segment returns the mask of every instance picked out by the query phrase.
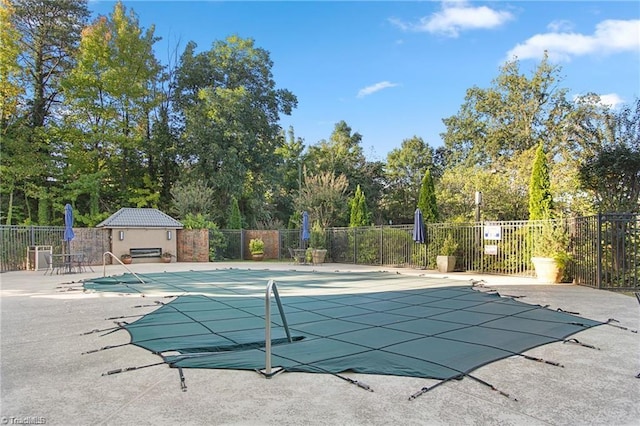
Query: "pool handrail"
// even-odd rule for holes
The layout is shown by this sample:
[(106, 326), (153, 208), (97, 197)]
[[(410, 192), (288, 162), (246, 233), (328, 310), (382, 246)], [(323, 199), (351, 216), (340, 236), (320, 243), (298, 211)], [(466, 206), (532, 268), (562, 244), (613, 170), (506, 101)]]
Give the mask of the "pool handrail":
[(107, 255), (109, 255), (119, 263), (128, 271), (137, 278), (140, 282), (144, 284), (145, 282), (143, 279), (130, 269), (115, 255), (111, 252), (107, 251), (103, 253), (103, 277), (107, 276), (106, 275), (106, 259)]

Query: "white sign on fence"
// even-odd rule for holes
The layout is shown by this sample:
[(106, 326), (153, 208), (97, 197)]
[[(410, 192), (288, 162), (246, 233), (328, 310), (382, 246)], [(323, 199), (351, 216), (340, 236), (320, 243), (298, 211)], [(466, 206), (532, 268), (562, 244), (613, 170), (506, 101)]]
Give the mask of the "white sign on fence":
[(484, 239), (487, 240), (501, 240), (501, 226), (485, 225), (484, 228)]
[(497, 255), (498, 253), (498, 246), (496, 245), (486, 245), (484, 246), (485, 250), (485, 254), (488, 255)]

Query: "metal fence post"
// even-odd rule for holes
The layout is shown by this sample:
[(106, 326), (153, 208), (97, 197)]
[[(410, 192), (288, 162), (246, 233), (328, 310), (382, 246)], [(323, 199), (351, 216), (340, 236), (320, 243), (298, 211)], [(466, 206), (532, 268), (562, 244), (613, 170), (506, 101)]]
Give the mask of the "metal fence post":
[(244, 260), (244, 233), (245, 233), (244, 229), (241, 228), (240, 233), (240, 259), (243, 260)]
[(597, 249), (596, 254), (597, 258), (596, 265), (596, 287), (600, 290), (602, 283), (602, 214), (598, 212), (597, 217), (596, 229), (597, 233)]
[(379, 261), (380, 265), (383, 265), (383, 250), (384, 238), (383, 234), (384, 230), (384, 225), (381, 225), (380, 228), (380, 241), (378, 249), (379, 249), (378, 255), (379, 257)]

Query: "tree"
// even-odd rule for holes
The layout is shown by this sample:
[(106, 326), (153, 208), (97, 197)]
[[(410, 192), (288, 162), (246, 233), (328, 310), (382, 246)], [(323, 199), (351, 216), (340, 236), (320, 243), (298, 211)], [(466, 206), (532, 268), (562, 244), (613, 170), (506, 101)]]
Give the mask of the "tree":
[(434, 150), (419, 137), (415, 136), (411, 138), (403, 140), (400, 148), (393, 149), (388, 155), (385, 171), (386, 186), (381, 201), (382, 208), (387, 219), (391, 219), (395, 223), (411, 223), (415, 209), (418, 204), (421, 182), (424, 176), (425, 171), (433, 168), (433, 160)]
[(229, 219), (227, 229), (242, 229), (242, 216), (239, 208), (238, 199), (232, 196)]
[(431, 171), (427, 169), (422, 180), (418, 202), (417, 206), (422, 211), (424, 220), (427, 223), (437, 223), (439, 219), (439, 215), (433, 179), (431, 175)]
[[(366, 161), (361, 145), (362, 137), (358, 132), (353, 133), (351, 128), (345, 121), (341, 121), (335, 124), (334, 129), (328, 141), (323, 139), (316, 144), (310, 146), (305, 158), (305, 163), (311, 172), (328, 171), (344, 175), (351, 181), (355, 176), (358, 170), (362, 169)], [(355, 191), (355, 182), (353, 188)]]
[(385, 164), (381, 161), (367, 161), (361, 171), (361, 177), (362, 181), (359, 185), (361, 186), (363, 192), (367, 194), (366, 201), (372, 224), (375, 220), (376, 224), (386, 223), (383, 213), (380, 209), (379, 205), (385, 185), (384, 170)]
[(174, 211), (179, 218), (185, 218), (188, 213), (195, 215), (200, 214), (207, 218), (210, 218), (210, 212), (213, 208), (216, 202), (214, 192), (212, 188), (208, 187), (205, 183), (197, 181), (189, 182), (177, 182), (172, 188), (171, 192), (174, 202)]
[(633, 105), (626, 105), (618, 111), (608, 111), (602, 115), (599, 124), (589, 122), (592, 138), (599, 142), (594, 148), (595, 154), (586, 160), (579, 169), (579, 176), (582, 187), (593, 195), (599, 212), (638, 212), (640, 208), (639, 200), (640, 194), (640, 99), (636, 99)]
[[(188, 43), (176, 71), (176, 83), (174, 93), (174, 101), (184, 127), (184, 149), (182, 153), (188, 173), (195, 179), (205, 181), (215, 192), (221, 206), (227, 206), (232, 195), (238, 198), (248, 223), (252, 224), (268, 218), (270, 200), (266, 199), (270, 192), (277, 168), (272, 166), (278, 163), (276, 149), (282, 144), (281, 129), (278, 123), (280, 114), (290, 114), (297, 104), (297, 99), (290, 91), (277, 88), (271, 70), (273, 64), (268, 51), (255, 46), (254, 40), (232, 36), (223, 41), (216, 41), (208, 52), (195, 53), (196, 43)], [(226, 209), (219, 207), (212, 212), (219, 220), (225, 217)]]
[[(67, 178), (73, 183), (80, 176), (92, 176), (96, 179), (105, 178), (109, 183), (93, 180), (79, 195), (82, 201), (99, 197), (105, 204), (104, 209), (110, 209), (119, 205), (156, 206), (159, 199), (159, 184), (151, 179), (145, 166), (149, 159), (146, 150), (151, 138), (150, 111), (158, 105), (158, 99), (155, 95), (154, 86), (158, 80), (161, 68), (153, 52), (153, 44), (158, 40), (154, 35), (154, 27), (144, 31), (140, 28), (136, 14), (117, 2), (110, 17), (101, 16), (83, 31), (77, 58), (77, 64), (63, 82), (65, 100), (70, 112), (66, 118), (66, 123), (73, 136), (68, 138), (72, 142), (67, 150)], [(92, 192), (100, 189), (100, 194)]]
[(285, 137), (284, 131), (280, 133), (284, 141), (275, 151), (278, 158), (276, 165), (277, 171), (277, 177), (274, 183), (273, 189), (274, 199), (273, 203), (274, 209), (274, 216), (278, 219), (284, 222), (288, 222), (295, 213), (294, 200), (301, 188), (302, 182), (302, 153), (304, 149), (304, 139), (295, 136), (294, 128), (290, 126)]
[[(370, 200), (379, 200), (384, 184), (384, 165), (380, 162), (370, 162), (366, 160), (361, 144), (363, 136), (357, 132), (353, 132), (350, 126), (343, 120), (336, 123), (329, 140), (321, 140), (317, 144), (309, 146), (303, 161), (308, 170), (313, 174), (321, 172), (332, 172), (338, 175), (343, 174), (349, 182), (348, 193), (354, 193), (358, 184), (362, 190), (369, 195)], [(344, 210), (344, 216), (339, 217), (336, 225), (345, 226), (349, 224), (348, 210)], [(373, 212), (377, 206), (373, 202), (367, 206), (368, 210)]]
[(0, 135), (4, 134), (11, 119), (15, 119), (18, 109), (20, 98), (24, 93), (24, 89), (20, 83), (20, 79), (22, 75), (22, 69), (19, 64), (18, 60), (20, 53), (20, 48), (19, 44), (20, 34), (16, 29), (12, 21), (15, 10), (11, 3), (7, 0), (2, 0), (0, 10), (0, 39), (2, 42), (0, 45)]
[(159, 204), (166, 206), (171, 205), (171, 189), (174, 183), (179, 179), (180, 175), (179, 153), (181, 152), (181, 144), (179, 132), (175, 125), (170, 118), (169, 106), (165, 103), (161, 104), (158, 109), (157, 116), (153, 122), (151, 130), (150, 138), (145, 146), (145, 150), (148, 161), (148, 174), (151, 181), (156, 182), (159, 194)]
[(467, 90), (465, 101), (456, 115), (443, 119), (447, 129), (442, 135), (445, 145), (446, 157), (445, 162), (450, 168), (461, 164), (472, 168), (477, 165), (487, 170), (494, 170), (499, 174), (509, 176), (508, 185), (518, 189), (511, 195), (519, 198), (510, 200), (517, 206), (528, 203), (527, 189), (531, 176), (531, 170), (528, 161), (537, 146), (543, 142), (549, 156), (549, 173), (552, 186), (556, 186), (563, 195), (562, 205), (566, 210), (575, 207), (584, 210), (582, 205), (571, 202), (581, 199), (576, 176), (577, 165), (566, 161), (576, 154), (567, 152), (571, 137), (569, 130), (573, 127), (576, 119), (576, 106), (567, 99), (567, 90), (560, 87), (561, 77), (561, 67), (551, 64), (546, 55), (529, 75), (522, 73), (518, 60), (507, 61), (500, 69), (500, 73), (488, 89), (474, 87)]
[[(593, 147), (591, 151), (595, 154), (591, 156), (580, 166), (579, 173), (580, 183), (584, 189), (593, 195), (598, 212), (613, 213), (640, 213), (640, 99), (636, 99), (634, 103), (623, 107), (617, 111), (607, 109), (599, 110), (600, 113), (586, 116), (586, 120), (580, 123), (580, 144)], [(625, 246), (637, 245), (637, 237), (627, 231), (635, 225), (630, 225), (623, 220), (613, 221), (609, 230), (611, 241), (611, 261), (613, 270), (617, 272), (634, 269), (627, 263), (631, 260), (625, 254)], [(627, 216), (627, 220), (634, 222), (635, 218)]]
[[(528, 215), (527, 192), (527, 186), (514, 185), (513, 181), (520, 181), (512, 174), (519, 173), (519, 169), (524, 169), (524, 165), (519, 167), (513, 166), (504, 170), (488, 169), (481, 167), (470, 167), (459, 165), (447, 169), (439, 180), (436, 192), (438, 203), (438, 210), (441, 222), (475, 222), (475, 191), (482, 191), (481, 220), (501, 221), (526, 219)], [(532, 164), (532, 157), (527, 163)], [(527, 173), (530, 178), (530, 169)]]
[(308, 211), (310, 215), (310, 221), (319, 221), (321, 226), (325, 228), (333, 226), (346, 209), (345, 196), (348, 186), (348, 179), (343, 175), (336, 176), (333, 172), (322, 172), (316, 175), (307, 175), (305, 170), (302, 188), (296, 200), (296, 208), (300, 211)]
[(6, 213), (5, 224), (12, 224), (14, 210), (13, 203), (17, 183), (27, 180), (32, 173), (28, 152), (23, 148), (28, 147), (19, 136), (20, 126), (15, 125), (18, 120), (18, 109), (24, 89), (20, 82), (22, 70), (18, 62), (20, 52), (19, 41), (20, 35), (13, 23), (13, 17), (15, 10), (12, 4), (6, 0), (2, 0), (0, 10), (0, 138), (2, 142), (2, 154), (0, 158), (0, 169), (2, 176), (0, 189), (3, 195), (2, 199), (6, 206), (2, 205), (2, 211)]
[(580, 182), (585, 189), (593, 193), (598, 211), (603, 212), (617, 212), (634, 213), (638, 212), (640, 207), (638, 199), (640, 192), (640, 152), (627, 146), (616, 146), (612, 147), (603, 147), (596, 157), (587, 161), (580, 169)]
[(566, 99), (567, 89), (558, 88), (561, 68), (551, 64), (546, 55), (529, 77), (521, 73), (519, 62), (515, 60), (508, 61), (500, 68), (500, 73), (488, 90), (475, 87), (467, 90), (465, 101), (458, 114), (443, 120), (447, 130), (442, 135), (445, 145), (451, 151), (449, 161), (456, 164), (464, 163), (470, 166), (477, 165), (494, 165), (504, 158), (511, 158), (536, 146), (543, 141), (553, 149), (563, 142), (566, 134), (565, 129), (572, 107)]
[(367, 209), (365, 194), (361, 191), (360, 185), (358, 185), (354, 196), (350, 201), (350, 218), (349, 227), (355, 227), (366, 226), (370, 225), (370, 215)]
[(47, 118), (51, 112), (51, 107), (60, 102), (59, 95), (60, 91), (59, 82), (73, 64), (73, 59), (80, 37), (80, 31), (85, 25), (89, 16), (86, 0), (12, 0), (15, 9), (14, 24), (20, 35), (21, 63), (25, 70), (31, 87), (28, 92), (33, 97), (31, 101), (30, 121), (33, 127), (40, 127), (44, 125)]
[(529, 189), (529, 220), (535, 220), (550, 219), (553, 209), (553, 201), (551, 191), (551, 186), (546, 155), (541, 143), (536, 150), (536, 153), (531, 174)]
[(56, 137), (45, 127), (51, 120), (54, 107), (60, 103), (60, 78), (70, 68), (81, 30), (88, 15), (86, 0), (11, 0), (10, 4), (3, 1), (1, 25), (2, 35), (0, 62), (2, 111), (1, 123), (3, 180), (0, 186), (0, 191), (7, 197), (2, 197), (2, 207), (6, 214), (6, 223), (33, 223), (40, 219), (46, 220), (50, 215), (45, 212), (46, 208), (57, 207), (51, 200), (58, 195), (55, 186), (59, 174), (57, 161), (58, 147)]

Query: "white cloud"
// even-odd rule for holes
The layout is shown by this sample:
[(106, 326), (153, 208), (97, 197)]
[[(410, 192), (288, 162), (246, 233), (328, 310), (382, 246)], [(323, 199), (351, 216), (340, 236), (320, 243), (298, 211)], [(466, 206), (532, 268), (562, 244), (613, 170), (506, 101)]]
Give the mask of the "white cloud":
[(397, 18), (388, 18), (388, 21), (399, 28), (403, 31), (407, 31), (411, 30), (411, 26), (410, 25), (405, 23), (401, 20)]
[(600, 103), (612, 107), (610, 108), (615, 108), (620, 105), (624, 103), (624, 100), (618, 95), (614, 93), (610, 94), (608, 94), (600, 95)]
[(500, 11), (492, 9), (486, 6), (475, 7), (471, 6), (465, 1), (444, 1), (442, 4), (442, 10), (431, 15), (420, 19), (418, 23), (406, 23), (400, 20), (394, 18), (389, 21), (404, 31), (428, 32), (453, 37), (457, 37), (461, 31), (472, 29), (489, 29), (497, 27), (512, 19), (513, 15), (506, 11)]
[[(599, 95), (599, 102), (593, 102), (594, 104), (597, 103), (614, 109), (621, 105), (625, 103), (624, 99), (621, 98), (618, 94), (614, 93), (604, 94)], [(583, 99), (581, 95), (577, 95), (573, 97), (574, 102), (580, 99), (580, 100), (585, 101), (591, 98), (584, 98)]]
[(560, 32), (564, 31), (567, 32), (572, 31), (574, 26), (572, 22), (567, 20), (555, 20), (548, 24), (547, 27), (551, 32)]
[(379, 91), (387, 88), (396, 87), (398, 84), (387, 81), (382, 81), (366, 87), (359, 90), (357, 97), (360, 98), (367, 96)]
[(573, 32), (562, 32), (554, 31), (553, 26), (549, 27), (552, 31), (547, 33), (534, 35), (523, 43), (519, 44), (507, 53), (507, 60), (516, 57), (520, 59), (539, 59), (543, 57), (545, 51), (548, 52), (549, 58), (554, 61), (569, 61), (572, 57), (591, 54), (603, 54), (627, 51), (640, 51), (640, 20), (606, 20), (597, 24), (594, 33), (590, 35), (581, 34)]

